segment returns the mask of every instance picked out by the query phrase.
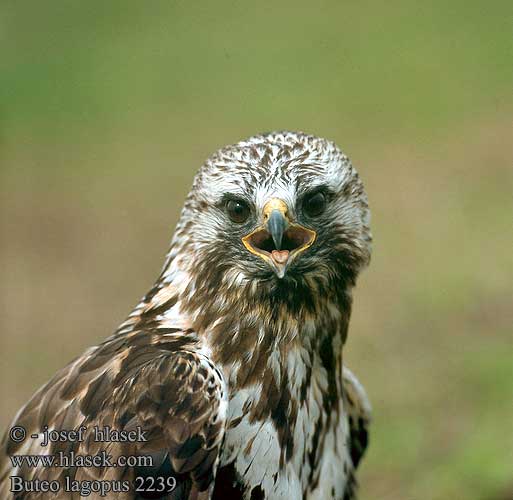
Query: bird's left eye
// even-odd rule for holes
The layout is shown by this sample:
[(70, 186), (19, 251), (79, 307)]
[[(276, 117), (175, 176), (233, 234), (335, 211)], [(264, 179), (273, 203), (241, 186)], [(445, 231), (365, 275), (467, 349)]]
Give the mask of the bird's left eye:
[(245, 201), (241, 200), (229, 200), (226, 204), (226, 210), (229, 217), (232, 221), (238, 223), (242, 223), (246, 221), (249, 217), (250, 213), (250, 209), (248, 205)]
[(303, 210), (307, 216), (312, 217), (318, 216), (323, 213), (326, 207), (326, 198), (325, 194), (321, 192), (318, 192), (308, 197), (307, 197), (303, 203)]

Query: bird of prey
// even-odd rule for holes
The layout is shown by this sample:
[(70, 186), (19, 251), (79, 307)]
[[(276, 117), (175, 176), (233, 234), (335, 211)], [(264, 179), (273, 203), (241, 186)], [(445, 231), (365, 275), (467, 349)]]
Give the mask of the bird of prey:
[[(286, 131), (257, 135), (217, 151), (200, 168), (183, 208), (163, 269), (155, 284), (114, 334), (73, 360), (38, 391), (16, 415), (0, 446), (0, 495), (2, 499), (77, 498), (88, 489), (91, 498), (141, 499), (152, 498), (199, 500), (354, 499), (356, 494), (355, 471), (367, 445), (370, 406), (364, 389), (342, 362), (352, 304), (352, 290), (361, 269), (369, 263), (371, 250), (370, 216), (365, 188), (350, 161), (332, 141), (306, 134)], [(99, 462), (85, 462), (86, 457), (100, 457)], [(20, 439), (19, 428), (26, 430), (26, 438)]]

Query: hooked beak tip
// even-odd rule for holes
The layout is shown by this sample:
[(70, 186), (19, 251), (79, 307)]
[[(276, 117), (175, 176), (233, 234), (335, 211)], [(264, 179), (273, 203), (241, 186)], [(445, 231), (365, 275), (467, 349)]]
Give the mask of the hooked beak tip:
[(267, 228), (272, 237), (277, 250), (281, 250), (282, 243), (283, 239), (283, 235), (289, 225), (287, 220), (279, 209), (274, 209), (271, 213), (267, 222)]

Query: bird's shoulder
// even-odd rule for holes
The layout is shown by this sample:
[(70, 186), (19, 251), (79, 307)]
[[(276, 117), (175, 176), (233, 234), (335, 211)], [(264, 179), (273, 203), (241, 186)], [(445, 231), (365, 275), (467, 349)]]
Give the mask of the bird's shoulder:
[[(116, 459), (121, 456), (150, 457), (151, 467), (78, 468), (74, 469), (36, 468), (17, 471), (24, 477), (51, 480), (62, 480), (66, 474), (72, 474), (74, 479), (98, 479), (107, 478), (134, 481), (135, 477), (174, 477), (178, 484), (169, 498), (202, 498), (212, 486), (225, 428), (227, 399), (226, 389), (222, 374), (203, 352), (193, 332), (175, 328), (149, 332), (143, 330), (114, 335), (99, 345), (91, 348), (59, 372), (31, 398), (14, 419), (13, 425), (23, 426), (29, 434), (40, 433), (46, 428), (52, 430), (67, 430), (85, 427), (85, 439), (81, 442), (54, 442), (44, 448), (39, 444), (40, 440), (27, 439), (22, 443), (15, 443), (4, 436), (1, 453), (3, 463), (0, 482), (4, 483), (10, 471), (8, 455), (71, 453), (92, 456), (104, 451)], [(142, 438), (136, 441), (96, 441), (97, 431), (107, 428)]]

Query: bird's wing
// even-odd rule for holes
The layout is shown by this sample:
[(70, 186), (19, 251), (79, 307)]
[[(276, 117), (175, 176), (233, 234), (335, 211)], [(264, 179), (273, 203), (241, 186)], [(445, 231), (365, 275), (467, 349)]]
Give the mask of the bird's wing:
[(343, 383), (350, 433), (350, 453), (354, 468), (356, 468), (364, 454), (368, 444), (368, 439), (369, 427), (371, 420), (371, 406), (366, 393), (363, 387), (354, 375), (348, 368), (344, 367), (343, 372)]
[[(112, 491), (110, 495), (120, 499), (138, 498), (207, 499), (212, 489), (225, 427), (226, 392), (221, 374), (211, 362), (184, 340), (185, 333), (174, 330), (169, 335), (156, 335), (140, 332), (112, 337), (103, 344), (88, 351), (57, 374), (47, 385), (40, 389), (16, 417), (12, 425), (24, 426), (28, 437), (21, 443), (14, 443), (6, 433), (0, 449), (0, 498), (26, 499), (25, 495), (11, 496), (9, 476), (17, 475), (29, 480), (57, 480), (64, 484), (55, 498), (79, 498), (78, 493), (63, 492), (73, 481), (101, 481), (109, 487), (130, 488), (129, 492)], [(13, 466), (10, 455), (55, 455), (60, 452), (68, 456), (103, 456), (111, 459), (97, 467)], [(83, 442), (63, 441), (41, 446), (41, 437), (32, 440), (31, 434), (43, 432), (45, 426), (55, 430), (72, 430), (85, 426)], [(136, 442), (96, 441), (107, 436), (93, 433), (95, 428), (105, 432), (107, 427), (113, 430), (132, 432), (129, 436)], [(121, 465), (120, 457), (128, 457), (137, 464)], [(30, 492), (29, 499), (48, 498), (48, 492), (40, 496)], [(152, 491), (133, 493), (136, 486)], [(101, 498), (94, 491), (90, 498)], [(164, 488), (166, 493), (158, 495)]]

